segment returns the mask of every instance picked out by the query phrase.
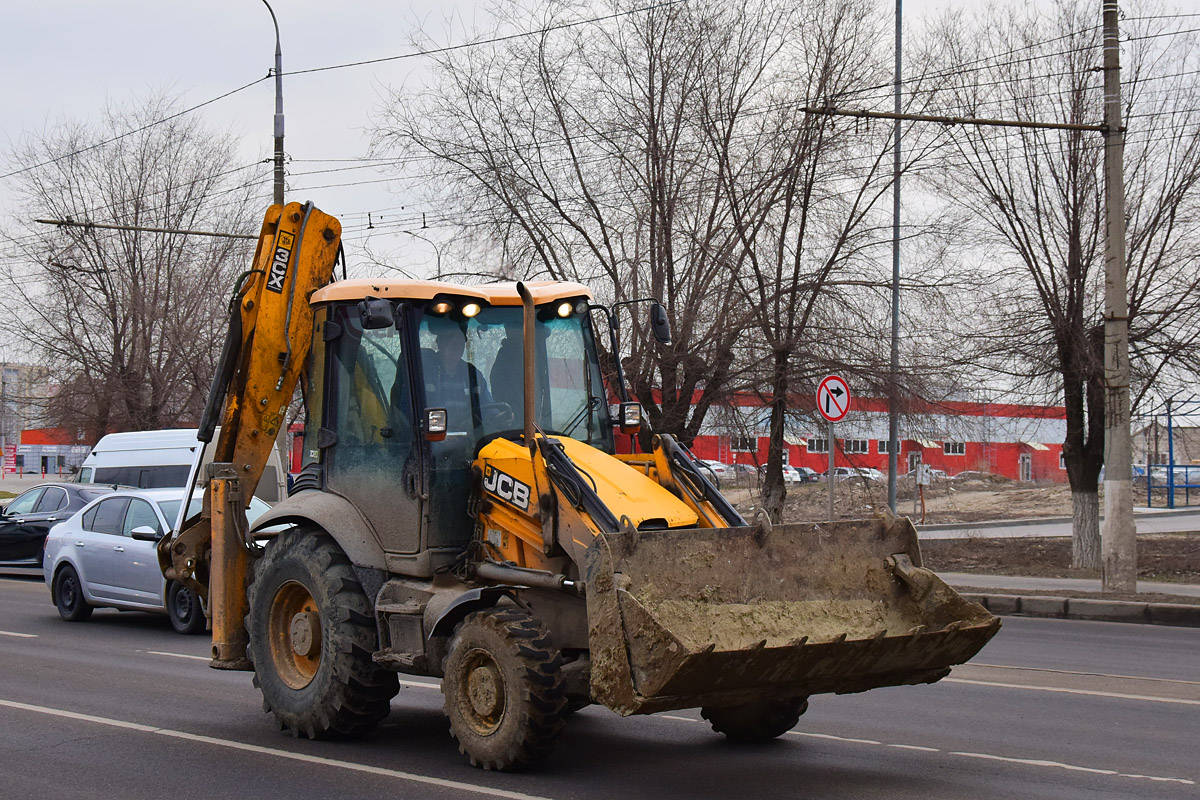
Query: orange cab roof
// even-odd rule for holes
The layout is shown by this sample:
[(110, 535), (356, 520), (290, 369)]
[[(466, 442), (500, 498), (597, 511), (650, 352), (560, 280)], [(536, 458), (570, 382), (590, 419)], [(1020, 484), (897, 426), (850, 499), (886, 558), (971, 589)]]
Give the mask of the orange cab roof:
[[(470, 286), (438, 281), (381, 278), (377, 279), (354, 279), (334, 282), (315, 292), (310, 299), (312, 304), (336, 301), (359, 300), (368, 296), (397, 299), (429, 300), (438, 295), (475, 298), (496, 306), (517, 306), (522, 304), (514, 282), (502, 282)], [(538, 305), (561, 299), (584, 296), (591, 300), (593, 295), (587, 287), (579, 283), (554, 281), (532, 281), (525, 284)]]

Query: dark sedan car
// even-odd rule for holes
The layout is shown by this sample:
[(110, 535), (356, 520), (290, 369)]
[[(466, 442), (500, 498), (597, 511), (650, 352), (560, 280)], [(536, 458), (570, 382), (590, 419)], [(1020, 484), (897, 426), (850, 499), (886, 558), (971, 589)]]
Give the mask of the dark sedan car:
[(51, 527), (69, 518), (93, 500), (112, 490), (111, 486), (54, 482), (39, 485), (13, 498), (0, 513), (0, 569), (28, 569), (35, 572), (41, 572), (45, 539)]

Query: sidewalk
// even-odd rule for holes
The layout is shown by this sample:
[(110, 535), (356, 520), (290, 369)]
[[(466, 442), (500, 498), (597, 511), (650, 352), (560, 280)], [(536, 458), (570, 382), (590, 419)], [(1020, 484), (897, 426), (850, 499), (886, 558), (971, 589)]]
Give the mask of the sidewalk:
[[(1148, 595), (1147, 599), (1111, 599), (1101, 592), (1101, 581), (1096, 579), (1043, 578), (972, 573), (939, 573), (940, 577), (970, 600), (981, 603), (993, 613), (1002, 616), (1011, 615), (1200, 627), (1200, 604), (1169, 601), (1173, 598), (1200, 599), (1200, 585), (1156, 582), (1138, 582), (1138, 595)], [(1070, 592), (1089, 596), (1056, 596), (1054, 592)]]

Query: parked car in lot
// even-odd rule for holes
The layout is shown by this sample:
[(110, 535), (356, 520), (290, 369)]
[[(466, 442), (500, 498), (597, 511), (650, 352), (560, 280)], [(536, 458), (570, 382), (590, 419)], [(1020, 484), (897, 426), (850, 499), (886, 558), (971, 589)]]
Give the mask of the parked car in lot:
[(794, 468), (800, 476), (800, 483), (815, 483), (821, 481), (821, 475), (813, 469), (808, 467), (801, 466)]
[(90, 502), (112, 490), (111, 486), (57, 482), (49, 482), (34, 487), (12, 499), (0, 513), (0, 568), (35, 571), (41, 571), (44, 543), (51, 528), (71, 517)]
[[(45, 541), (44, 576), (60, 615), (67, 621), (87, 620), (95, 607), (167, 613), (176, 632), (191, 634), (206, 630), (205, 616), (197, 595), (182, 584), (164, 579), (157, 559), (156, 544), (175, 522), (184, 492), (180, 488), (112, 491), (84, 506), (74, 517), (53, 527)], [(251, 522), (270, 508), (264, 501), (252, 496), (246, 515)], [(189, 514), (198, 511), (202, 496), (198, 494), (192, 497)]]
[(727, 478), (731, 478), (733, 474), (729, 466), (720, 461), (701, 459), (696, 459), (699, 465), (709, 479), (716, 478), (716, 482), (719, 488), (721, 482)]
[[(852, 478), (863, 479), (875, 481), (886, 481), (886, 477), (879, 469), (871, 468), (835, 467), (833, 470), (834, 480), (840, 481)], [(829, 480), (829, 470), (821, 474), (821, 479), (825, 481)]]

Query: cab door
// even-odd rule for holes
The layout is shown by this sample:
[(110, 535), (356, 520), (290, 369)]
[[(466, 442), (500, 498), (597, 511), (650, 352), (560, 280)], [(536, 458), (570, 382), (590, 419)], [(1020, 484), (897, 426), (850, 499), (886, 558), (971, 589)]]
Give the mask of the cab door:
[(334, 443), (324, 448), (326, 488), (349, 499), (375, 530), (385, 552), (409, 554), (419, 551), (423, 485), (412, 385), (411, 349), (405, 335), (405, 306), (396, 311), (398, 323), (375, 329), (365, 329), (356, 304), (331, 308), (324, 335), (329, 344), (326, 353), (326, 379), (323, 429)]

